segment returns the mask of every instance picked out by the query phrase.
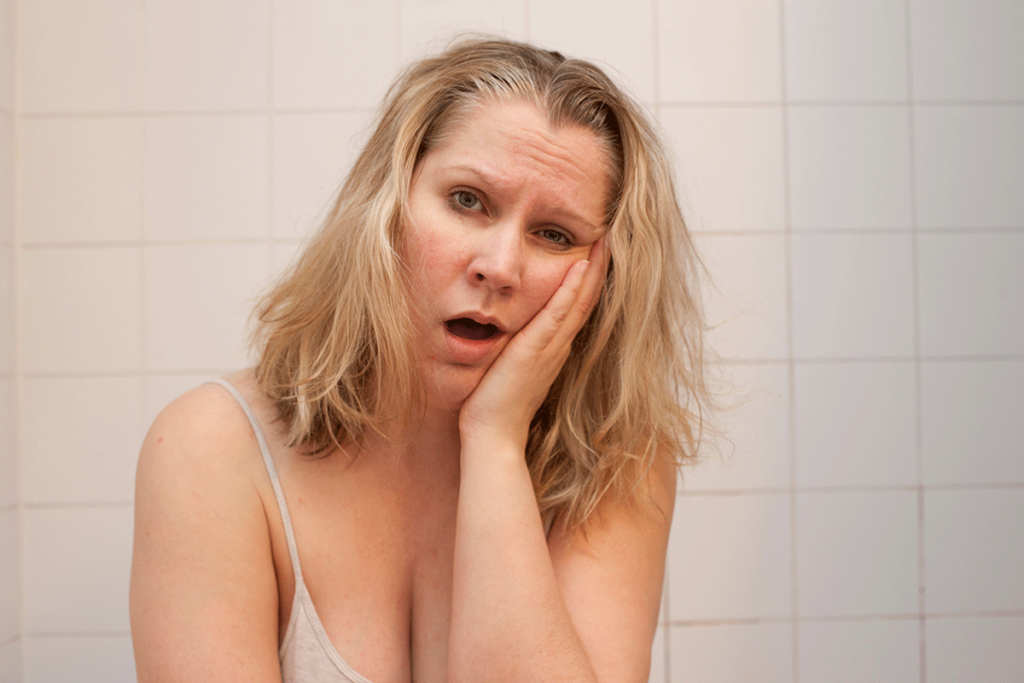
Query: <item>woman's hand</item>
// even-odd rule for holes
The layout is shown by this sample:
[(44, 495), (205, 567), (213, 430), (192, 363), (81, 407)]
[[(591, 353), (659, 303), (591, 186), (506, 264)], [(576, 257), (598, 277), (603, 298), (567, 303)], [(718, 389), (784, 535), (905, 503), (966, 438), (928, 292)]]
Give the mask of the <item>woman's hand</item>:
[(569, 268), (560, 286), (545, 305), (524, 328), (515, 334), (485, 374), (462, 408), (460, 414), (460, 430), (464, 442), (469, 438), (500, 439), (506, 443), (513, 442), (525, 449), (530, 422), (543, 401), (569, 354), (573, 340), (586, 321), (599, 298), (609, 265), (609, 253), (604, 236), (592, 245), (588, 260), (577, 262)]

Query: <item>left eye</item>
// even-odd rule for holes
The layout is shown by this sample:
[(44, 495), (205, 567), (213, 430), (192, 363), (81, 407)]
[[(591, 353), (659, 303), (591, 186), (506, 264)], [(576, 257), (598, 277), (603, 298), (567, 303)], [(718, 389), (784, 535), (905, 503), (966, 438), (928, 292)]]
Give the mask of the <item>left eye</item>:
[(482, 208), (482, 204), (477, 196), (471, 192), (463, 190), (453, 193), (453, 197), (457, 205), (462, 209), (477, 210)]
[(551, 229), (545, 229), (538, 232), (543, 239), (561, 245), (569, 245), (569, 238), (563, 233), (557, 230)]

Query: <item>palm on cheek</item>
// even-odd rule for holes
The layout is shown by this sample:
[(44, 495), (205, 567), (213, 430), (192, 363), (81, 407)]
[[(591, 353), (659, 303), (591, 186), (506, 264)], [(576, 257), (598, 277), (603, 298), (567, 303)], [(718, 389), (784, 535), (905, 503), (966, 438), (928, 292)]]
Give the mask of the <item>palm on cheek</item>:
[(582, 327), (599, 297), (608, 267), (609, 255), (603, 237), (592, 246), (588, 261), (577, 262), (568, 270), (560, 286), (545, 305), (524, 328), (517, 333), (490, 367), (464, 405), (460, 413), (460, 430), (464, 437), (480, 435), (514, 441), (524, 448), (530, 422), (569, 355), (573, 339)]

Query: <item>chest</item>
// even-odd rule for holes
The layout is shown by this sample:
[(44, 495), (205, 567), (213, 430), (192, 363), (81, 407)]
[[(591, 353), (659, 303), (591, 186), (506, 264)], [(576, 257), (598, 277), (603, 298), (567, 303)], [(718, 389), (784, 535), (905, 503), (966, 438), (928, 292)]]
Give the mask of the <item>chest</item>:
[[(284, 470), (280, 475), (287, 500), (303, 581), (318, 619), (337, 653), (355, 670), (374, 683), (394, 683), (442, 681), (447, 677), (447, 644), (451, 610), (452, 572), (457, 487), (441, 478), (435, 481), (409, 481), (403, 477), (391, 478), (360, 470), (315, 467), (304, 470)], [(296, 583), (283, 526), (271, 523), (272, 544), (278, 576), (282, 636), (291, 616)]]

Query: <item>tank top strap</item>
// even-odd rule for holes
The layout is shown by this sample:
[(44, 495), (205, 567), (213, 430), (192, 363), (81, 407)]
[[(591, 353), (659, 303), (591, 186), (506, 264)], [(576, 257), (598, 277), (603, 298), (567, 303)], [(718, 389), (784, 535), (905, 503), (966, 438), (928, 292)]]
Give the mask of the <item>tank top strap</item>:
[(235, 386), (226, 380), (218, 378), (210, 381), (218, 384), (230, 392), (247, 416), (258, 443), (264, 463), (270, 478), (282, 519), (289, 553), (297, 585), (303, 585), (302, 576), (294, 533), (287, 505), (276, 468), (272, 458), (260, 424), (253, 410)]

